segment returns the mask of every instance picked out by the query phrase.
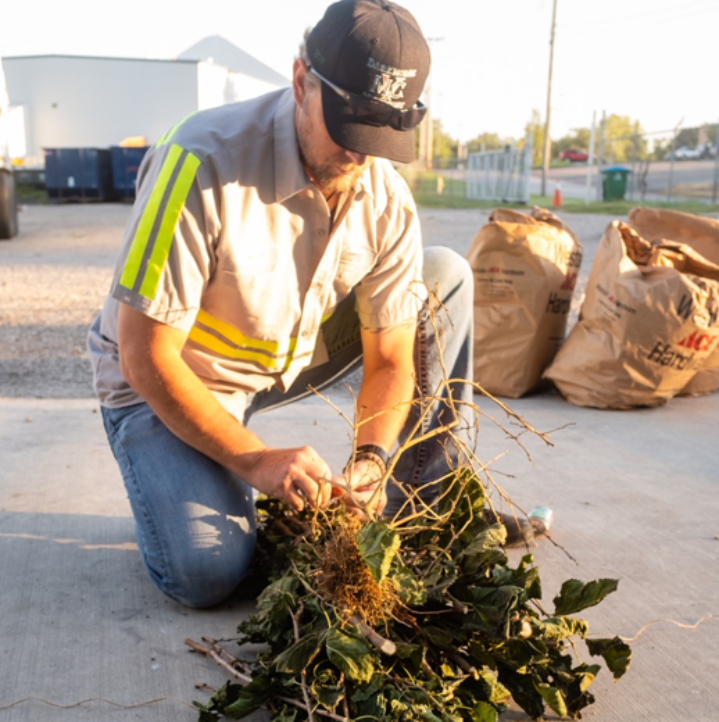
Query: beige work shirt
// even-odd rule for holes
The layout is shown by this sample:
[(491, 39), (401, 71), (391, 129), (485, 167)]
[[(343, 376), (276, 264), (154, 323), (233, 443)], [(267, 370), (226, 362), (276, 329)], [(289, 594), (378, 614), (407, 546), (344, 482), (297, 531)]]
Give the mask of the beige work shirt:
[(302, 369), (327, 359), (321, 333), (322, 323), (354, 287), (359, 320), (365, 328), (382, 329), (415, 318), (424, 298), (420, 229), (415, 206), (407, 186), (388, 161), (378, 159), (362, 176), (356, 187), (340, 199), (333, 220), (325, 200), (303, 171), (295, 133), (293, 96), (289, 89), (192, 115), (170, 131), (148, 153), (139, 172), (137, 198), (122, 244), (110, 295), (90, 330), (88, 345), (93, 365), (95, 390), (103, 406), (123, 407), (143, 400), (125, 382), (119, 370), (117, 348), (117, 304), (125, 303), (154, 319), (189, 333), (182, 356), (192, 370), (233, 414), (240, 416), (243, 396), (275, 385), (286, 391)]

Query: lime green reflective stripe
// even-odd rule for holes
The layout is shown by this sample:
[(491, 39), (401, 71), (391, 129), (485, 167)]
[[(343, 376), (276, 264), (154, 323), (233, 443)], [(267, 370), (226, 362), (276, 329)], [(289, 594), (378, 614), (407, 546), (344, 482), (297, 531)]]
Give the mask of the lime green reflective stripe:
[[(147, 298), (153, 298), (157, 290), (161, 273), (167, 259), (172, 242), (176, 225), (200, 163), (200, 159), (195, 155), (188, 153), (179, 172), (165, 209), (159, 231), (158, 231), (139, 294)], [(173, 145), (171, 150), (177, 148), (181, 151), (178, 146)]]
[(179, 158), (183, 151), (179, 146), (173, 145), (169, 151), (144, 211), (131, 245), (119, 283), (124, 287), (130, 289), (134, 287), (142, 262), (150, 235), (169, 181), (173, 173)]

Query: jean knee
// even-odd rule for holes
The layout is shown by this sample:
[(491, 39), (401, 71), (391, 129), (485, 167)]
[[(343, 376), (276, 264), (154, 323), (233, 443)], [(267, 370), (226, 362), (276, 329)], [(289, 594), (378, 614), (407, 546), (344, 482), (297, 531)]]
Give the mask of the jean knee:
[(185, 606), (192, 608), (209, 608), (222, 603), (232, 595), (249, 572), (254, 552), (255, 540), (254, 534), (239, 540), (237, 544), (225, 543), (221, 547), (198, 550), (171, 560), (162, 576), (144, 559), (147, 569), (154, 584), (167, 596)]
[(473, 296), (473, 276), (471, 267), (468, 261), (458, 253), (447, 247), (441, 246), (432, 246), (424, 249), (424, 269), (423, 274), (425, 282), (431, 287), (438, 283), (440, 296), (443, 301), (446, 295), (453, 295), (459, 292), (463, 295)]

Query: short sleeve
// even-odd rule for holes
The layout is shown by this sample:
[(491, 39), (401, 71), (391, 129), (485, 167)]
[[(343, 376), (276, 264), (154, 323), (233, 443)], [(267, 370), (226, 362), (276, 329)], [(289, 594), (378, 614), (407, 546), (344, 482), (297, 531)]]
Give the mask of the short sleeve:
[(140, 173), (137, 198), (124, 238), (112, 294), (114, 298), (163, 323), (187, 330), (192, 326), (205, 287), (212, 273), (213, 259), (213, 213), (206, 210), (212, 207), (212, 188), (199, 157), (176, 144), (167, 144), (152, 149), (146, 158)]
[(422, 276), (423, 254), (420, 224), (414, 200), (405, 183), (393, 169), (392, 193), (388, 198), (387, 205), (377, 220), (377, 234), (380, 252), (376, 263), (371, 273), (364, 277), (355, 290), (360, 321), (365, 328), (384, 329), (415, 319), (427, 295)]

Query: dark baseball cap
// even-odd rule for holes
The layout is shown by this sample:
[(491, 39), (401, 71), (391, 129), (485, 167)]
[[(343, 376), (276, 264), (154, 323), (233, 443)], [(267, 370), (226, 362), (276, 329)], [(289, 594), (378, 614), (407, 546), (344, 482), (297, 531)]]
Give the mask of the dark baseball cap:
[(323, 115), (329, 135), (336, 144), (350, 151), (406, 163), (415, 159), (414, 129), (427, 111), (419, 100), (430, 68), (430, 54), (429, 47), (414, 17), (405, 8), (385, 0), (341, 0), (328, 7), (324, 16), (310, 32), (306, 44), (311, 70), (322, 82)]

